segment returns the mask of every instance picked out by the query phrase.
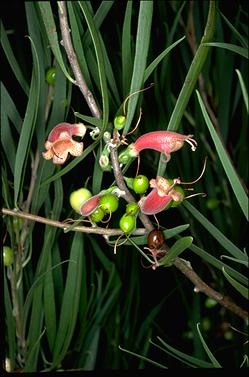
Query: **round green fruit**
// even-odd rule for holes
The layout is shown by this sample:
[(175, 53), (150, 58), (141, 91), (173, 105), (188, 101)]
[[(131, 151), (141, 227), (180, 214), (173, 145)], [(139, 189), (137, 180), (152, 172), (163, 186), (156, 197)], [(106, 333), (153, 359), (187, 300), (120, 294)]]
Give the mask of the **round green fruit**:
[(90, 216), (91, 220), (96, 223), (102, 221), (102, 220), (105, 215), (105, 213), (103, 209), (101, 208), (97, 208)]
[(72, 192), (69, 199), (71, 207), (77, 212), (79, 213), (81, 208), (82, 204), (92, 196), (92, 194), (88, 189), (84, 188), (81, 188), (77, 190)]
[(13, 263), (14, 259), (14, 256), (13, 249), (7, 246), (3, 246), (3, 258), (4, 264), (5, 266), (9, 266)]
[(133, 180), (132, 187), (135, 193), (140, 194), (144, 194), (147, 190), (149, 186), (149, 182), (148, 178), (144, 175), (137, 175)]
[(207, 209), (212, 210), (216, 209), (219, 205), (220, 201), (218, 199), (214, 198), (210, 198), (206, 201), (206, 205)]
[(55, 85), (56, 74), (55, 71), (55, 67), (51, 67), (46, 71), (46, 74), (45, 78), (48, 84), (51, 85)]
[(126, 206), (126, 214), (130, 215), (134, 215), (139, 211), (139, 207), (137, 203), (133, 202), (132, 203), (128, 203)]
[(111, 194), (106, 194), (101, 197), (99, 203), (100, 206), (106, 214), (108, 214), (116, 211), (118, 207), (119, 202), (117, 197)]
[(120, 218), (119, 225), (120, 229), (125, 233), (129, 233), (134, 230), (134, 229), (136, 225), (136, 217), (132, 215), (125, 214)]
[(115, 129), (119, 130), (123, 129), (124, 126), (126, 121), (126, 117), (122, 115), (115, 117), (114, 121), (114, 125)]

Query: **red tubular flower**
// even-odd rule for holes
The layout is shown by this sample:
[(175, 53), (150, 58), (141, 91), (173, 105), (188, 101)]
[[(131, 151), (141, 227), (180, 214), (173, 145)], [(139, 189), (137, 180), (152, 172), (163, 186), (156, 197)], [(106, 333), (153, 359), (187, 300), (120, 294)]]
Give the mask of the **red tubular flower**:
[(154, 188), (146, 197), (141, 198), (139, 202), (138, 202), (141, 212), (147, 215), (151, 215), (156, 214), (160, 212), (173, 200), (171, 196), (169, 195), (162, 196), (158, 195), (157, 189)]
[(90, 198), (85, 202), (83, 204), (80, 209), (80, 214), (84, 216), (88, 216), (96, 210), (99, 205), (100, 197), (101, 199), (102, 194), (99, 194), (95, 195)]
[(165, 154), (167, 163), (170, 159), (170, 154), (178, 150), (183, 146), (184, 142), (190, 143), (192, 151), (195, 151), (197, 146), (197, 142), (193, 139), (193, 135), (183, 135), (178, 133), (167, 131), (154, 131), (145, 134), (139, 137), (134, 143), (130, 144), (126, 150), (119, 155), (119, 159), (121, 163), (126, 163), (128, 158), (137, 157), (142, 150), (147, 149), (152, 149), (160, 152)]
[(197, 143), (192, 137), (194, 135), (183, 135), (178, 133), (167, 131), (154, 131), (145, 134), (139, 137), (133, 145), (133, 149), (138, 155), (142, 150), (147, 149), (153, 149), (162, 153), (166, 154), (166, 161), (169, 161), (171, 153), (176, 151), (180, 149), (183, 145), (185, 141), (189, 143), (193, 151), (196, 149)]
[(173, 200), (180, 200), (180, 193), (174, 191), (174, 186), (180, 183), (180, 179), (174, 179), (172, 186), (168, 181), (168, 180), (162, 177), (158, 176), (150, 181), (150, 186), (154, 189), (146, 196), (141, 198), (139, 202), (138, 202), (141, 212), (147, 215), (151, 215), (156, 214), (164, 210), (167, 205)]
[(68, 153), (76, 157), (81, 155), (83, 151), (83, 142), (78, 142), (72, 139), (72, 135), (83, 137), (86, 131), (86, 127), (82, 123), (74, 124), (64, 123), (60, 123), (52, 129), (45, 144), (45, 147), (47, 151), (42, 153), (43, 157), (48, 160), (53, 159), (53, 164), (63, 164), (66, 160), (68, 156)]
[(71, 138), (73, 135), (82, 137), (84, 136), (86, 132), (86, 128), (84, 124), (82, 123), (73, 124), (67, 123), (60, 123), (52, 129), (48, 137), (48, 141), (50, 142), (54, 142), (60, 138), (67, 138), (65, 137)]

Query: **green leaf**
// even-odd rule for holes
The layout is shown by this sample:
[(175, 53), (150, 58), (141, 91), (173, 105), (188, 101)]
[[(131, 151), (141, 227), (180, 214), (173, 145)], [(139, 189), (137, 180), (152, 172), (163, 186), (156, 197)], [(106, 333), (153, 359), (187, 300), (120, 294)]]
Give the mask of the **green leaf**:
[[(114, 1), (112, 0), (108, 1), (102, 1), (99, 6), (96, 12), (93, 17), (94, 22), (96, 29), (98, 29), (99, 30), (102, 24), (110, 10), (114, 3)], [(89, 46), (91, 42), (91, 35), (89, 30), (88, 29), (84, 36), (83, 41), (83, 45), (86, 47), (84, 48), (89, 48)]]
[(90, 343), (87, 349), (87, 351), (88, 355), (84, 364), (83, 370), (91, 371), (95, 369), (96, 361), (98, 352), (100, 333), (100, 327), (97, 327), (92, 335)]
[(123, 96), (127, 96), (128, 94), (129, 89), (132, 75), (132, 66), (133, 60), (132, 62), (131, 40), (132, 40), (131, 29), (132, 4), (132, 1), (128, 1), (126, 7), (125, 15), (123, 24), (122, 37), (122, 80)]
[(198, 100), (201, 108), (202, 113), (209, 131), (215, 146), (217, 152), (228, 179), (230, 183), (239, 204), (247, 220), (248, 220), (248, 198), (245, 191), (235, 170), (231, 162), (230, 158), (219, 137), (211, 121), (207, 112), (204, 104), (201, 97), (200, 93), (196, 90)]
[(133, 356), (138, 357), (138, 358), (147, 362), (157, 367), (165, 369), (168, 369), (168, 367), (167, 367), (162, 364), (155, 361), (153, 361), (153, 360), (133, 352), (121, 347), (119, 344), (118, 348), (122, 351), (127, 353)]
[(54, 288), (53, 277), (51, 269), (52, 265), (51, 254), (49, 254), (48, 257), (48, 271), (45, 276), (44, 279), (44, 289), (43, 293), (44, 297), (44, 317), (46, 329), (46, 335), (47, 335), (50, 352), (53, 352), (53, 348), (57, 330), (56, 312), (55, 303), (55, 293)]
[[(224, 263), (220, 260), (216, 258), (208, 252), (193, 244), (192, 244), (190, 248), (191, 252), (192, 251), (199, 256), (208, 263), (220, 270), (221, 270), (224, 265)], [(242, 283), (246, 285), (248, 285), (249, 284), (248, 279), (247, 277), (241, 274), (241, 273), (227, 265), (225, 265), (226, 269), (229, 271), (230, 275), (231, 275)], [(242, 261), (235, 258), (232, 258), (225, 256), (222, 255), (221, 258), (223, 257), (227, 257), (228, 258), (246, 265), (248, 265), (248, 261)]]
[(40, 84), (39, 60), (37, 54), (36, 49), (31, 38), (29, 38), (31, 42), (32, 49), (33, 55), (33, 68), (29, 98), (20, 136), (16, 154), (16, 157), (14, 171), (14, 197), (15, 207), (18, 207), (18, 200), (22, 185), (25, 173), (25, 169), (29, 153), (32, 137), (34, 131), (39, 102)]
[(178, 256), (185, 250), (190, 247), (193, 241), (193, 238), (189, 236), (187, 237), (183, 237), (176, 241), (172, 247), (170, 249), (165, 256), (161, 258), (159, 263), (161, 267), (162, 266), (168, 267), (168, 266), (172, 265), (174, 259)]
[(241, 87), (241, 89), (244, 101), (246, 107), (247, 113), (249, 113), (248, 96), (248, 94), (245, 83), (244, 82), (243, 78), (240, 71), (237, 69), (235, 70), (238, 76), (240, 85)]
[(161, 347), (157, 344), (153, 342), (150, 339), (150, 343), (159, 348), (170, 355), (171, 356), (192, 367), (207, 368), (212, 368), (213, 366), (212, 364), (197, 358), (184, 353), (175, 348), (171, 346), (167, 343), (162, 340), (158, 335), (157, 339), (162, 343), (165, 348), (165, 349)]
[(74, 115), (79, 118), (94, 126), (99, 128), (100, 130), (102, 126), (102, 120), (95, 117), (94, 117), (83, 115), (78, 112), (74, 112)]
[(187, 208), (190, 212), (205, 228), (220, 244), (223, 247), (232, 255), (236, 258), (238, 259), (247, 260), (247, 258), (245, 254), (235, 245), (217, 228), (204, 216), (192, 205), (188, 202), (186, 201), (185, 200), (183, 204), (185, 208)]
[(212, 363), (214, 368), (221, 368), (221, 366), (212, 353), (208, 347), (201, 333), (199, 328), (200, 326), (199, 322), (197, 325), (198, 336), (199, 335), (201, 342), (207, 354), (207, 355)]
[(7, 89), (3, 83), (1, 81), (1, 113), (4, 112), (9, 119), (10, 119), (14, 126), (19, 135), (20, 134), (22, 123), (22, 118), (19, 113), (15, 104), (15, 102), (11, 97)]
[(242, 296), (248, 300), (248, 288), (247, 288), (231, 277), (226, 271), (224, 267), (222, 267), (222, 269), (223, 273), (226, 278), (230, 283)]
[(16, 357), (16, 325), (14, 320), (13, 319), (13, 311), (8, 284), (6, 276), (6, 270), (4, 267), (4, 302), (6, 330), (7, 344), (8, 344), (7, 348), (8, 350), (6, 353), (8, 356), (10, 360), (10, 365), (12, 373), (13, 372), (16, 365), (15, 361)]
[(1, 141), (5, 154), (7, 158), (6, 159), (8, 162), (10, 166), (12, 174), (14, 175), (14, 169), (16, 154), (16, 146), (12, 135), (10, 123), (8, 114), (15, 111), (15, 109), (12, 105), (12, 101), (10, 102), (5, 101), (10, 98), (2, 82), (1, 84)]
[(172, 44), (159, 54), (157, 58), (155, 58), (151, 64), (146, 68), (144, 76), (144, 81), (142, 82), (146, 82), (146, 81), (153, 71), (156, 68), (163, 58), (165, 58), (170, 51), (177, 45), (186, 38), (184, 36)]
[(107, 127), (109, 115), (109, 100), (107, 86), (105, 68), (103, 53), (100, 40), (99, 32), (96, 27), (87, 3), (79, 0), (79, 4), (87, 23), (92, 39), (94, 46), (98, 67), (99, 78), (100, 80), (102, 100), (103, 112), (103, 131)]
[(204, 43), (203, 46), (212, 47), (216, 47), (226, 49), (233, 52), (238, 54), (248, 59), (249, 57), (248, 49), (243, 47), (238, 46), (233, 44), (216, 42), (210, 42), (208, 43)]
[[(207, 22), (205, 28), (201, 42), (195, 54), (185, 79), (184, 83), (180, 92), (172, 113), (168, 125), (167, 130), (176, 132), (180, 125), (181, 120), (183, 116), (187, 106), (190, 98), (207, 57), (209, 51), (208, 47), (203, 46), (203, 44), (212, 40), (214, 33), (216, 21), (216, 5), (214, 1), (209, 1), (209, 10)], [(157, 175), (163, 176), (165, 171), (166, 167), (165, 162), (160, 161), (158, 166)]]
[(226, 255), (221, 255), (220, 259), (221, 257), (221, 259), (224, 258), (231, 260), (237, 263), (242, 264), (247, 267), (248, 267), (248, 258), (247, 261), (241, 260), (239, 260), (235, 258), (230, 257)]
[(61, 306), (59, 323), (55, 341), (53, 356), (53, 360), (52, 367), (58, 367), (58, 366), (68, 350), (73, 334), (75, 328), (76, 322), (78, 316), (80, 292), (81, 287), (82, 273), (82, 253), (84, 252), (83, 239), (82, 235), (78, 233), (75, 233), (73, 239), (70, 255), (70, 260), (74, 261), (74, 263), (70, 263), (68, 267), (66, 283), (63, 298), (62, 306)]
[[(141, 1), (139, 9), (138, 23), (136, 41), (136, 46), (134, 63), (132, 77), (130, 89), (130, 93), (134, 93), (136, 91), (140, 89), (143, 83), (150, 40), (153, 9), (153, 1)], [(128, 107), (125, 126), (123, 132), (125, 135), (129, 131), (131, 124), (135, 111), (139, 96), (138, 92), (130, 98), (128, 102)]]
[[(77, 20), (78, 10), (77, 3), (73, 2), (67, 2), (68, 11), (69, 15), (70, 23), (70, 29), (71, 29), (73, 45), (74, 47), (78, 62), (80, 66), (82, 74), (88, 86), (92, 87), (91, 79), (90, 76), (87, 64), (85, 55), (83, 46), (80, 29), (79, 28)], [(82, 28), (82, 25), (79, 26)]]
[(27, 82), (15, 57), (12, 49), (10, 44), (4, 27), (2, 21), (1, 22), (1, 44), (11, 68), (17, 80), (21, 86), (25, 94), (28, 96), (29, 90), (29, 86)]
[(230, 21), (226, 18), (222, 12), (219, 12), (222, 17), (235, 36), (240, 42), (244, 47), (248, 49), (248, 38), (244, 38), (238, 31)]
[(58, 39), (55, 22), (54, 23), (54, 18), (51, 7), (50, 2), (45, 2), (39, 1), (38, 3), (46, 31), (50, 46), (57, 61), (60, 66), (61, 69), (65, 75), (68, 79), (70, 81), (74, 84), (74, 79), (70, 76), (67, 70), (61, 53), (60, 46)]

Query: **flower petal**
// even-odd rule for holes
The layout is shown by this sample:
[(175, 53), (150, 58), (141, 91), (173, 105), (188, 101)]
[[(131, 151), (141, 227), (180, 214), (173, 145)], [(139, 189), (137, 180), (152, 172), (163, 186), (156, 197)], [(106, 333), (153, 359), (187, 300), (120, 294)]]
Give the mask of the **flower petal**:
[(169, 204), (171, 200), (172, 202), (172, 197), (169, 195), (160, 196), (158, 193), (156, 188), (155, 188), (145, 197), (141, 198), (138, 204), (140, 208), (141, 212), (147, 215), (151, 215), (156, 214), (164, 210), (168, 203)]
[(95, 195), (90, 198), (81, 206), (80, 211), (81, 215), (88, 216), (95, 211), (95, 209), (99, 206), (99, 202), (102, 195), (100, 194), (96, 194), (98, 195)]

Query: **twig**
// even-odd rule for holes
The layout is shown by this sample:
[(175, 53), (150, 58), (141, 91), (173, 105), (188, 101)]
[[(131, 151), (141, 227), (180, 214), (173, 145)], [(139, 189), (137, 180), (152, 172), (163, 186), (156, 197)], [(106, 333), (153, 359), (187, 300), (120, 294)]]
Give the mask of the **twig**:
[(221, 305), (225, 307), (243, 319), (248, 322), (248, 312), (244, 310), (236, 304), (228, 297), (224, 296), (207, 285), (196, 273), (192, 268), (188, 266), (186, 262), (181, 259), (177, 257), (173, 263), (187, 278), (191, 280), (195, 287), (195, 293), (202, 292), (208, 296), (216, 301)]
[[(185, 261), (178, 257), (176, 257), (172, 264), (177, 268), (194, 284), (195, 288), (195, 292), (202, 292), (211, 298), (215, 300), (220, 304), (228, 309), (243, 319), (248, 321), (248, 313), (233, 302), (229, 298), (224, 296), (207, 285)], [(129, 191), (124, 181), (123, 177), (118, 160), (117, 146), (112, 146), (110, 149), (110, 153), (112, 164), (114, 174), (117, 185), (121, 190), (125, 191), (125, 195), (122, 197), (128, 202), (134, 202), (135, 200), (132, 195)], [(140, 219), (144, 226), (147, 230), (149, 232), (153, 229), (153, 225), (147, 215), (139, 214)], [(170, 248), (165, 243), (163, 247), (167, 252)]]
[[(1, 211), (4, 215), (8, 215), (33, 221), (49, 225), (55, 227), (63, 229), (67, 229), (72, 226), (69, 224), (54, 220), (53, 220), (36, 215), (28, 213), (21, 211), (14, 210), (12, 209), (2, 208)], [(71, 231), (77, 231), (77, 232), (97, 234), (109, 236), (114, 236), (123, 234), (122, 229), (111, 228), (113, 229), (98, 227), (74, 226)], [(138, 236), (144, 235), (148, 232), (143, 228), (138, 228), (132, 234)]]
[(69, 28), (67, 16), (66, 3), (65, 1), (59, 1), (58, 6), (60, 25), (62, 36), (62, 43), (65, 49), (69, 62), (74, 74), (75, 78), (75, 84), (78, 86), (84, 97), (93, 116), (97, 118), (101, 118), (101, 113), (97, 105), (92, 93), (89, 89), (83, 76), (73, 47)]

